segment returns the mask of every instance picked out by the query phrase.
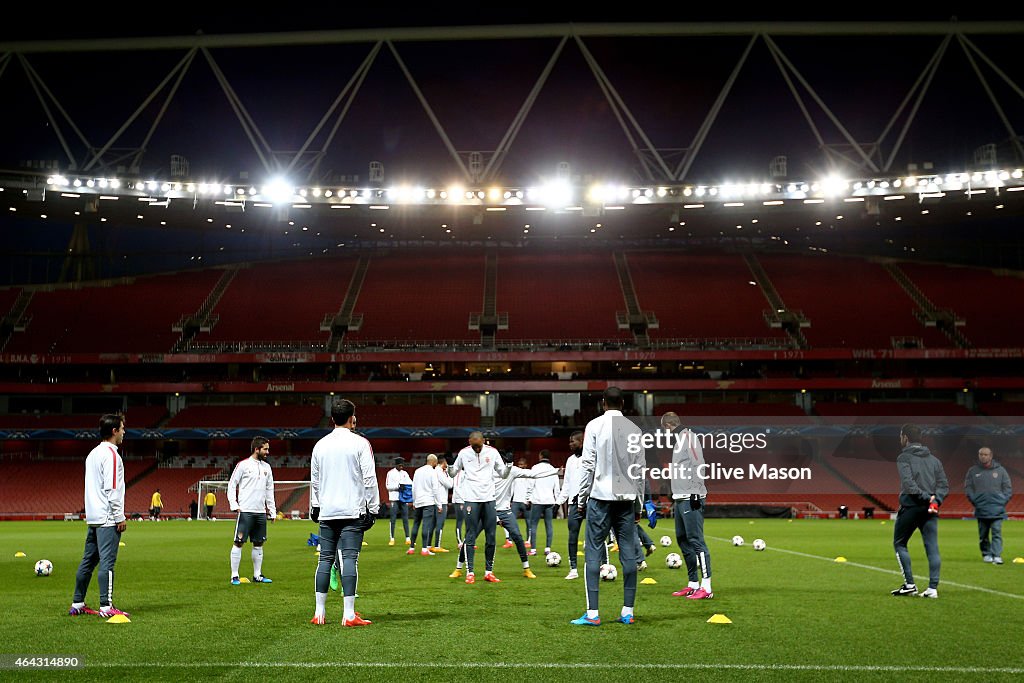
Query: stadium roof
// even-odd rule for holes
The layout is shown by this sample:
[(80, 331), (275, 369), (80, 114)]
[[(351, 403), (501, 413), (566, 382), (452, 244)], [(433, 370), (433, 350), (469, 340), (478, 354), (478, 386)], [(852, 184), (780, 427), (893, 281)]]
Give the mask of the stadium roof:
[[(993, 19), (929, 20), (825, 21), (795, 11), (765, 20), (729, 21), (706, 13), (698, 23), (673, 20), (501, 22), (430, 24), (413, 15), (384, 26), (370, 13), (340, 17), (203, 17), (204, 29), (176, 17), (158, 24), (109, 22), (110, 17), (69, 15), (30, 25), (6, 24), (0, 33), (0, 92), (22, 105), (8, 110), (0, 134), (0, 198), (4, 227), (32, 226), (55, 235), (49, 246), (65, 248), (71, 224), (216, 233), (243, 228), (277, 234), (305, 232), (293, 256), (378, 240), (521, 242), (524, 238), (657, 239), (683, 235), (705, 237), (747, 228), (769, 237), (799, 227), (873, 225), (946, 212), (962, 219), (1018, 210), (1009, 189), (1024, 155), (1018, 133), (1024, 122), (1020, 66), (1015, 57), (1024, 22)], [(559, 179), (575, 188), (572, 198), (556, 205), (529, 198), (528, 191)], [(284, 199), (269, 201), (263, 191), (275, 178), (287, 188)], [(837, 178), (844, 188), (831, 195), (815, 191)], [(614, 188), (598, 199), (589, 194), (596, 183)], [(15, 255), (31, 248), (11, 240), (4, 246)], [(219, 192), (199, 192), (204, 182)]]

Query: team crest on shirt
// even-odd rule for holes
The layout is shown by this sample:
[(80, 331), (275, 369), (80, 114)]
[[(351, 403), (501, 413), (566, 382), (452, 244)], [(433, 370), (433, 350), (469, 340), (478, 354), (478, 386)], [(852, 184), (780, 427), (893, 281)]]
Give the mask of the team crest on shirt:
[(998, 473), (996, 472), (992, 472), (992, 477), (994, 478), (998, 478)]

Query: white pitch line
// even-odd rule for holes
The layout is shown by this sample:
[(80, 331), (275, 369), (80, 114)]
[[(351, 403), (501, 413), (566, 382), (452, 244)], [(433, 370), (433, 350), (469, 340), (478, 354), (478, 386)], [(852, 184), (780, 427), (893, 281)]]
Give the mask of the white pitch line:
[[(988, 588), (950, 581), (943, 579), (940, 583), (944, 585), (987, 593), (1003, 597), (1024, 600), (1024, 595), (1009, 593)], [(836, 559), (782, 548), (770, 547), (765, 549), (790, 554), (802, 557), (826, 561), (834, 563)], [(847, 561), (841, 564), (885, 573), (902, 576), (901, 571), (882, 568), (870, 565)], [(731, 539), (727, 539), (719, 537), (708, 537), (714, 540), (731, 543)], [(927, 582), (929, 577), (920, 575), (913, 575), (920, 581)]]
[(159, 662), (119, 664), (105, 662), (100, 664), (87, 664), (85, 668), (210, 668), (214, 667), (260, 669), (286, 668), (302, 669), (370, 668), (374, 669), (445, 668), (496, 669), (577, 669), (606, 670), (610, 669), (689, 670), (772, 670), (838, 672), (918, 672), (974, 674), (1023, 674), (1024, 667), (973, 667), (894, 665), (825, 665), (803, 664), (655, 663), (606, 664), (596, 663), (494, 662), (469, 662), (448, 664), (432, 662), (179, 662)]

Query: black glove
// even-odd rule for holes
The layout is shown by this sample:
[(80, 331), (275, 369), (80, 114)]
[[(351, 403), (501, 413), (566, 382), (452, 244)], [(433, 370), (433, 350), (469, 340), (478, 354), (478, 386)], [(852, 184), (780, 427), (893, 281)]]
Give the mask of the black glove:
[(690, 507), (692, 510), (696, 510), (700, 509), (701, 505), (701, 500), (699, 494), (691, 494), (689, 501)]
[(310, 511), (310, 519), (315, 522), (318, 522), (320, 511), (320, 507), (312, 507)]
[(359, 518), (360, 526), (364, 532), (370, 529), (374, 524), (376, 520), (376, 516), (368, 512), (362, 513)]

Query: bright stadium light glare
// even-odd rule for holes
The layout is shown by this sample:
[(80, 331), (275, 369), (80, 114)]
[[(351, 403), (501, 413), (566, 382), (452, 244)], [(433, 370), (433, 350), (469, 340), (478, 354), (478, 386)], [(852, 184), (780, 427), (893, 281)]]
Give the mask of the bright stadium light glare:
[(821, 182), (821, 188), (824, 195), (831, 197), (837, 196), (845, 193), (849, 190), (849, 185), (847, 181), (837, 176), (830, 175)]
[(547, 182), (538, 188), (538, 198), (540, 202), (550, 207), (563, 207), (572, 203), (573, 194), (572, 187), (567, 181), (561, 180)]
[(284, 177), (274, 176), (261, 188), (260, 196), (273, 204), (283, 204), (291, 201), (294, 194), (294, 188)]
[(450, 201), (456, 202), (460, 200), (464, 195), (465, 191), (464, 187), (460, 185), (452, 185), (447, 188), (447, 195)]

